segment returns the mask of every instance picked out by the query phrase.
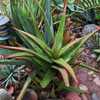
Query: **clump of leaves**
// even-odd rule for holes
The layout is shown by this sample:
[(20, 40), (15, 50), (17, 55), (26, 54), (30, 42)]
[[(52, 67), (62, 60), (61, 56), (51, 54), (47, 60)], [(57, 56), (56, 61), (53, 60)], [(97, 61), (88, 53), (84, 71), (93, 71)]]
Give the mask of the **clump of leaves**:
[(79, 3), (75, 3), (72, 5), (74, 5), (72, 10), (71, 8), (71, 11), (76, 12), (76, 14), (75, 12), (76, 17), (72, 19), (78, 19), (76, 20), (80, 22), (81, 19), (83, 23), (86, 24), (97, 24), (96, 19), (97, 21), (98, 15), (99, 17), (98, 9), (100, 9), (100, 1), (98, 0), (80, 0)]
[[(5, 58), (9, 60), (9, 64), (10, 63), (10, 59), (19, 60), (23, 60), (29, 61), (34, 65), (36, 66), (35, 77), (33, 77), (33, 80), (43, 88), (46, 88), (55, 78), (56, 76), (59, 80), (59, 82), (62, 81), (57, 74), (58, 71), (62, 77), (65, 86), (68, 87), (70, 86), (69, 77), (70, 76), (72, 77), (74, 81), (78, 84), (78, 81), (74, 71), (72, 67), (71, 68), (72, 59), (75, 58), (75, 57), (82, 46), (86, 41), (86, 40), (92, 36), (95, 32), (89, 34), (81, 38), (75, 39), (75, 40), (70, 42), (65, 45), (64, 46), (63, 39), (63, 34), (65, 29), (66, 11), (66, 0), (64, 0), (64, 9), (59, 20), (59, 24), (56, 31), (54, 28), (51, 10), (51, 3), (50, 0), (44, 0), (42, 5), (42, 0), (39, 0), (39, 2), (37, 2), (34, 0), (24, 0), (24, 3), (23, 0), (12, 0), (14, 1), (10, 1), (11, 5), (11, 10), (13, 19), (16, 20), (14, 24), (18, 27), (17, 28), (13, 27), (12, 28), (21, 39), (24, 43), (24, 46), (20, 47), (14, 47), (10, 46), (0, 45), (0, 48), (12, 50), (13, 52), (7, 55), (5, 55)], [(36, 15), (34, 15), (34, 11), (35, 7), (37, 8), (38, 7), (39, 12), (43, 12), (38, 14), (42, 15), (42, 18), (44, 27), (44, 31), (43, 29), (41, 30), (36, 23), (38, 23), (36, 17), (37, 19)], [(49, 5), (50, 9), (46, 9), (44, 8), (46, 7), (48, 8)], [(43, 37), (41, 39), (41, 33)], [(57, 84), (57, 87), (59, 87), (59, 84)], [(38, 18), (41, 18), (40, 15)], [(1, 59), (0, 62), (3, 62)], [(36, 5), (33, 4), (35, 3)], [(11, 63), (13, 62), (12, 60)], [(46, 14), (45, 12), (46, 10)], [(31, 29), (32, 27), (32, 31)], [(34, 29), (35, 27), (35, 31)]]
[(2, 85), (6, 87), (10, 85), (14, 85), (19, 83), (19, 81), (22, 77), (23, 74), (24, 76), (25, 70), (24, 72), (25, 65), (20, 66), (14, 65), (3, 65), (3, 66), (0, 70), (1, 86)]

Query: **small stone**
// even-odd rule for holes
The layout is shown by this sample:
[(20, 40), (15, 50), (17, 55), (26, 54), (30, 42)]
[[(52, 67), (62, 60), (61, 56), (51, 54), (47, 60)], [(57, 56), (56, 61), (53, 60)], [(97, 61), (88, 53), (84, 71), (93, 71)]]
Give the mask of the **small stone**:
[(65, 100), (81, 100), (80, 96), (76, 93), (72, 92), (71, 92), (67, 94), (66, 95), (64, 99)]
[(95, 72), (92, 71), (88, 72), (88, 75), (93, 75), (94, 73)]
[(97, 56), (95, 54), (91, 54), (91, 57), (95, 59)]
[(98, 77), (96, 77), (93, 81), (96, 85), (100, 86), (100, 78)]
[(96, 25), (94, 24), (87, 24), (89, 25), (85, 25), (82, 31), (83, 35), (85, 35), (92, 32), (96, 30)]
[(88, 100), (88, 96), (87, 98), (86, 94), (82, 94), (81, 96), (82, 100)]
[(93, 77), (96, 78), (98, 76), (95, 74), (93, 74)]
[(12, 100), (12, 98), (11, 97), (5, 89), (0, 89), (0, 100)]
[(38, 98), (37, 94), (34, 90), (30, 89), (27, 89), (27, 90), (22, 100), (38, 100)]
[(80, 84), (79, 87), (80, 89), (87, 92), (88, 91), (88, 87), (86, 85)]
[(8, 17), (0, 15), (0, 26), (4, 25), (10, 22), (10, 19)]
[(91, 97), (92, 99), (93, 100), (100, 100), (97, 96), (96, 93), (93, 93)]
[(88, 74), (87, 70), (82, 69), (78, 69), (77, 73), (77, 77), (78, 77), (80, 83), (85, 83), (88, 79)]

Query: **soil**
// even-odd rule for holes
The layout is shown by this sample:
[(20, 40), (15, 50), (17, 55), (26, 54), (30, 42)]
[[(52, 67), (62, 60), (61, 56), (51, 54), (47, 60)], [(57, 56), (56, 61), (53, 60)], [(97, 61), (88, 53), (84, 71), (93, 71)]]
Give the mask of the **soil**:
[[(81, 68), (79, 65), (76, 71), (76, 74), (79, 80), (80, 84), (79, 86), (81, 90), (82, 89), (86, 91), (85, 97), (86, 95), (87, 100), (100, 100), (100, 73), (96, 73), (92, 71), (85, 68)], [(91, 52), (91, 50), (87, 49), (85, 49), (82, 53), (78, 60), (81, 60), (79, 61), (83, 62), (88, 65), (94, 68), (98, 68), (99, 71), (98, 61), (97, 63), (96, 59), (96, 55)], [(84, 100), (83, 98), (82, 100)]]

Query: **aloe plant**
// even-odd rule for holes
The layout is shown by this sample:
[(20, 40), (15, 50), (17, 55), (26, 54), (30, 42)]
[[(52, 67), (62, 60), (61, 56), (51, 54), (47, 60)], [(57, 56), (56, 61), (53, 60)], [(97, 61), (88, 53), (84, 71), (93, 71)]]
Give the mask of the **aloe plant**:
[[(79, 38), (71, 42), (64, 45), (63, 40), (63, 34), (65, 29), (66, 11), (66, 0), (64, 0), (65, 2), (64, 1), (65, 7), (64, 5), (64, 10), (62, 13), (57, 30), (58, 31), (54, 30), (54, 28), (51, 11), (51, 5), (50, 0), (44, 0), (44, 2), (41, 1), (43, 0), (39, 0), (38, 2), (34, 0), (24, 0), (24, 3), (23, 0), (11, 0), (10, 2), (11, 6), (11, 10), (12, 16), (13, 19), (15, 24), (12, 28), (21, 39), (23, 42), (24, 46), (20, 47), (14, 47), (10, 46), (0, 45), (0, 49), (1, 48), (14, 51), (9, 54), (3, 56), (8, 60), (0, 60), (1, 63), (6, 62), (10, 63), (10, 59), (11, 61), (11, 63), (16, 60), (20, 61), (21, 60), (29, 61), (34, 65), (36, 66), (36, 73), (34, 78), (32, 79), (35, 81), (39, 84), (40, 84), (42, 88), (44, 88), (48, 86), (50, 82), (51, 82), (57, 77), (57, 73), (58, 71), (61, 75), (63, 80), (66, 87), (69, 87), (70, 85), (69, 80), (69, 76), (71, 76), (77, 84), (78, 82), (78, 81), (74, 71), (71, 65), (70, 65), (73, 58), (75, 57), (82, 46), (86, 41), (88, 38), (92, 36), (95, 32), (89, 34), (81, 38)], [(36, 18), (40, 19), (38, 20), (42, 19), (43, 23), (41, 24), (44, 25), (44, 30), (41, 30), (41, 29), (38, 24), (38, 22)], [(47, 8), (47, 4), (48, 4), (50, 8), (49, 9), (45, 9), (46, 6)], [(34, 14), (39, 14), (41, 16), (39, 16)], [(46, 10), (49, 13), (45, 13)], [(40, 37), (43, 36), (42, 38)], [(35, 5), (34, 3), (35, 1)], [(37, 4), (37, 8), (36, 6)], [(38, 9), (38, 13), (37, 11)]]

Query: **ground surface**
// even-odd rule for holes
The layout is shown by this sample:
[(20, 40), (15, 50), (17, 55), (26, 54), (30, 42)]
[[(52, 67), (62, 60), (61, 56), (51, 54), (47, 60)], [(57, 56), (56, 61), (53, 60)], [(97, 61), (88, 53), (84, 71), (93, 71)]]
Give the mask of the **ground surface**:
[[(87, 68), (81, 68), (80, 65), (77, 69), (76, 74), (77, 72), (77, 76), (79, 80), (80, 84), (80, 88), (86, 91), (85, 99), (83, 100), (100, 100), (100, 73), (96, 73), (90, 70), (85, 69)], [(96, 55), (92, 53), (89, 49), (85, 49), (84, 51), (79, 58), (79, 60), (83, 61), (84, 62), (88, 65), (94, 68), (98, 68), (99, 71), (99, 67), (100, 67), (98, 63), (96, 61)]]

